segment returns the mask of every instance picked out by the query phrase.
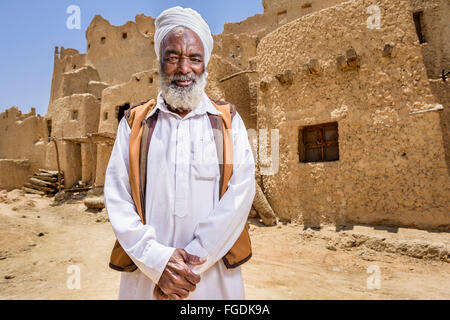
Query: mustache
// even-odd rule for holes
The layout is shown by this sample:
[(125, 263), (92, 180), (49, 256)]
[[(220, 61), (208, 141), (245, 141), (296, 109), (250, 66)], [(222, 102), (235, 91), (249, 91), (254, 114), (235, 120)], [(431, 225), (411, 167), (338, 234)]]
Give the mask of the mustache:
[(195, 83), (198, 77), (192, 73), (187, 73), (189, 74), (178, 74), (170, 75), (168, 78), (168, 80), (172, 83), (178, 81), (186, 81), (190, 80), (194, 82), (192, 83)]

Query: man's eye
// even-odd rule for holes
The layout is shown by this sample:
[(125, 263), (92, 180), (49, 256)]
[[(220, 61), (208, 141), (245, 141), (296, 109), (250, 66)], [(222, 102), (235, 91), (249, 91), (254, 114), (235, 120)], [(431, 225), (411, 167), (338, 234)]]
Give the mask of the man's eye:
[(191, 61), (197, 63), (201, 63), (202, 62), (201, 59), (197, 58), (191, 58)]
[(172, 62), (177, 62), (178, 60), (178, 58), (174, 56), (170, 56), (172, 57), (168, 57), (167, 60), (167, 61)]

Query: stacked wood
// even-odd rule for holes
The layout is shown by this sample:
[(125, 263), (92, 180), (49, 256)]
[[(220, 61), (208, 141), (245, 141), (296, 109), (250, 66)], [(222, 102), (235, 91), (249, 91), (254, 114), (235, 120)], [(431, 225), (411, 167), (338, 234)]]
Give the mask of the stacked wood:
[[(22, 188), (25, 192), (30, 193), (39, 194), (43, 195), (48, 194), (52, 195), (56, 194), (59, 190), (60, 185), (58, 181), (58, 171), (54, 171), (42, 169), (39, 169), (39, 172), (35, 173), (31, 176), (29, 176), (29, 182), (24, 184)], [(63, 173), (64, 172), (60, 171), (61, 189), (65, 188), (64, 187), (64, 182)]]

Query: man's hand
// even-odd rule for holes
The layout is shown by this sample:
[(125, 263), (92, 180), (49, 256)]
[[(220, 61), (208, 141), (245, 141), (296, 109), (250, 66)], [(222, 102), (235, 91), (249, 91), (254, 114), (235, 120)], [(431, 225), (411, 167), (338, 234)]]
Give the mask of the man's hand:
[(198, 282), (200, 281), (200, 276), (192, 272), (188, 264), (193, 265), (198, 265), (202, 264), (207, 260), (190, 254), (183, 249), (176, 249), (167, 264), (165, 269), (162, 274), (158, 283), (155, 287), (154, 294), (157, 300), (180, 300), (186, 298), (190, 292), (194, 291)]

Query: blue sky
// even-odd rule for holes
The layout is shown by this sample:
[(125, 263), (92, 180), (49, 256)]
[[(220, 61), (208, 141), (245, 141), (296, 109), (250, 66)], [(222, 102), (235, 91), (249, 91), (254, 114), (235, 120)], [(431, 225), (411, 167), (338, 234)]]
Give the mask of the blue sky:
[[(48, 105), (53, 67), (53, 55), (55, 46), (62, 46), (66, 48), (74, 48), (85, 54), (86, 47), (85, 32), (91, 20), (96, 14), (100, 14), (114, 25), (122, 25), (129, 20), (133, 21), (136, 14), (142, 13), (148, 16), (156, 17), (165, 9), (177, 5), (194, 8), (206, 19), (211, 28), (213, 34), (222, 33), (224, 22), (236, 22), (241, 21), (252, 15), (263, 12), (262, 0), (217, 0), (213, 1), (201, 0), (178, 1), (172, 0), (159, 1), (153, 0), (130, 0), (126, 1), (108, 0), (81, 0), (77, 1), (55, 0), (18, 0), (10, 1), (2, 0), (0, 4), (0, 42), (1, 46), (0, 55), (0, 113), (16, 104), (23, 113), (29, 112), (32, 106), (36, 108), (36, 114), (46, 115)], [(78, 5), (81, 10), (81, 30), (69, 30), (66, 26), (66, 21), (70, 15), (65, 12), (70, 5)]]

